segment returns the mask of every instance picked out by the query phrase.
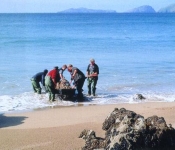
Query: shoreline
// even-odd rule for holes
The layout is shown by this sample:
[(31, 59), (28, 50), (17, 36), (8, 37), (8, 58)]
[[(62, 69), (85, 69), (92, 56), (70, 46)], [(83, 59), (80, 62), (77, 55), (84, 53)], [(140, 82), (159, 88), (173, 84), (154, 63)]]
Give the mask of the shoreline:
[(105, 103), (101, 104), (85, 103), (80, 102), (70, 105), (55, 105), (36, 108), (31, 109), (17, 110), (5, 111), (0, 112), (0, 116), (2, 114), (18, 114), (31, 112), (40, 111), (49, 110), (63, 108), (67, 108), (76, 107), (74, 108), (81, 107), (97, 106), (102, 106), (117, 105), (138, 105), (147, 104), (145, 105), (149, 104), (153, 104), (157, 103), (155, 104), (162, 103), (175, 103), (175, 101), (169, 101), (171, 102), (163, 101), (142, 101), (138, 102), (123, 102), (119, 103), (103, 104)]
[[(63, 100), (63, 101), (57, 98), (55, 102), (49, 102), (48, 99), (48, 95), (44, 94), (38, 95), (39, 94), (34, 94), (30, 92), (27, 92), (20, 95), (9, 97), (8, 95), (4, 97), (0, 97), (0, 100), (2, 100), (0, 107), (1, 108), (0, 113), (10, 113), (32, 111), (40, 109), (54, 108), (57, 107), (70, 107), (74, 106), (76, 107), (80, 105), (87, 106), (93, 105), (97, 105), (124, 104), (130, 104), (147, 103), (158, 102), (162, 103), (167, 102), (175, 102), (174, 96), (172, 95), (165, 95), (167, 99), (162, 98), (162, 96), (158, 97), (155, 95), (149, 97), (149, 95), (143, 94), (143, 96), (147, 99), (139, 99), (138, 95), (142, 95), (142, 94), (138, 94), (124, 95), (123, 94), (123, 98), (121, 93), (121, 95), (109, 93), (106, 95), (100, 95), (96, 97), (87, 97), (85, 94), (85, 100), (82, 102), (77, 102), (74, 98), (71, 102), (71, 100)], [(14, 101), (13, 102), (13, 103), (10, 102)]]
[(62, 107), (50, 109), (48, 108), (25, 112), (11, 113), (0, 114), (0, 135), (4, 135), (0, 137), (0, 149), (6, 150), (11, 149), (17, 150), (28, 149), (39, 150), (37, 149), (48, 150), (58, 150), (56, 149), (65, 150), (77, 150), (84, 146), (85, 143), (84, 140), (78, 138), (79, 134), (85, 129), (91, 129), (95, 131), (97, 136), (104, 137), (104, 132), (102, 129), (102, 124), (107, 116), (116, 108), (125, 108), (129, 110), (133, 111), (141, 115), (145, 118), (155, 115), (159, 117), (164, 117), (167, 123), (167, 125), (171, 123), (174, 128), (175, 126), (175, 102), (165, 102), (161, 103), (153, 102), (147, 102), (149, 103), (126, 104), (125, 103), (119, 104), (100, 105), (82, 106), (76, 106)]

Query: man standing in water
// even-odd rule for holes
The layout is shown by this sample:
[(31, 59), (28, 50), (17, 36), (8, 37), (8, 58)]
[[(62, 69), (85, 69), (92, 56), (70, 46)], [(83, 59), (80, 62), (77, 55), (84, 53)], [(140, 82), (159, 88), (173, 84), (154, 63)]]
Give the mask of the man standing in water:
[(82, 90), (83, 92), (82, 88), (84, 84), (85, 78), (85, 74), (84, 76), (83, 72), (81, 72), (78, 68), (74, 67), (72, 66), (74, 65), (69, 64), (67, 68), (71, 75), (71, 81), (74, 80), (74, 83), (78, 92), (78, 96), (77, 94), (78, 99), (82, 100), (83, 97)]
[(35, 93), (41, 94), (41, 87), (39, 82), (41, 82), (41, 83), (44, 88), (45, 84), (45, 77), (48, 72), (48, 70), (46, 69), (42, 72), (40, 72), (33, 76), (31, 80), (33, 89)]
[(90, 63), (87, 68), (87, 80), (88, 84), (87, 82), (88, 90), (88, 94), (90, 97), (91, 93), (91, 89), (92, 91), (93, 96), (95, 96), (97, 82), (98, 80), (99, 68), (97, 64), (96, 64), (94, 59), (92, 59), (91, 58)]
[(54, 67), (54, 69), (49, 72), (45, 78), (45, 82), (46, 88), (49, 93), (49, 101), (54, 101), (55, 99), (55, 90), (56, 84), (58, 81), (58, 76), (59, 78), (58, 73), (58, 67), (56, 67), (58, 66)]

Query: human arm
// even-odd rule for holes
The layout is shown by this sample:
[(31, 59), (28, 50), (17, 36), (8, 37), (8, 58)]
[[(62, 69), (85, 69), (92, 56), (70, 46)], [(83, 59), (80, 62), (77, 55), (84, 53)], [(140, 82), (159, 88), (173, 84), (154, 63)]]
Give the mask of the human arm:
[(89, 72), (89, 66), (91, 65), (88, 65), (86, 73), (86, 76), (87, 78), (91, 76), (89, 76), (90, 72), (89, 74), (90, 70)]
[(77, 69), (75, 69), (71, 76), (71, 80), (73, 80), (74, 79), (77, 72)]
[(59, 75), (61, 80), (65, 79), (64, 78), (63, 74), (63, 70), (61, 69), (60, 68)]
[(86, 73), (86, 77), (90, 77), (89, 74), (88, 70)]
[(56, 87), (57, 78), (57, 74), (58, 76), (57, 70), (54, 70), (52, 73), (52, 77), (51, 77), (54, 84)]
[(41, 79), (41, 83), (44, 87), (45, 85), (45, 76), (46, 75), (42, 74)]
[(94, 77), (98, 76), (97, 72), (93, 73), (87, 76), (90, 77)]
[(63, 74), (60, 73), (60, 79), (63, 80), (64, 78)]

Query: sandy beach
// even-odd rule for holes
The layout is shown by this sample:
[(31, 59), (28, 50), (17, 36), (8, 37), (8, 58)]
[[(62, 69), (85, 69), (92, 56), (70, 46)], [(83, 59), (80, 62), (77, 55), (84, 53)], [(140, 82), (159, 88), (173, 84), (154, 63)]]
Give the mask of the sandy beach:
[(22, 112), (3, 114), (0, 115), (0, 150), (63, 150), (77, 150), (84, 146), (84, 140), (77, 138), (83, 129), (91, 129), (95, 131), (97, 136), (104, 137), (104, 132), (102, 129), (102, 124), (106, 117), (112, 112), (114, 108), (125, 108), (136, 112), (144, 116), (145, 118), (154, 115), (165, 118), (167, 124), (171, 123), (175, 128), (175, 102), (164, 102), (160, 103), (150, 103), (128, 104), (102, 105), (82, 106), (63, 107), (55, 108), (42, 109), (29, 112)]

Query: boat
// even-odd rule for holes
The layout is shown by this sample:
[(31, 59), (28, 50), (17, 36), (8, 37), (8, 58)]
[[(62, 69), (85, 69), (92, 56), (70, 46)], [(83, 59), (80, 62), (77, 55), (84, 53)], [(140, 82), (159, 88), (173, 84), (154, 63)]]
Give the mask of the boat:
[(65, 79), (64, 79), (59, 82), (57, 84), (55, 89), (56, 93), (61, 100), (73, 100), (73, 97), (74, 99), (76, 89), (70, 85), (70, 83)]

